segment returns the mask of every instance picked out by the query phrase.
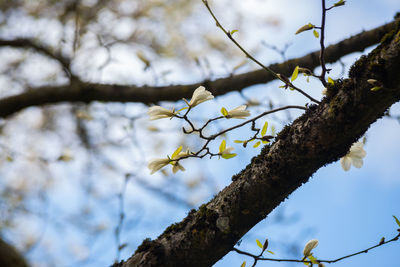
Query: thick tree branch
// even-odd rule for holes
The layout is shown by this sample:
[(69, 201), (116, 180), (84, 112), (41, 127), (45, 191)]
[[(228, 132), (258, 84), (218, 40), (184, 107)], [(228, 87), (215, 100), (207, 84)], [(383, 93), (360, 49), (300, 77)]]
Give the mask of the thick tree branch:
[[(155, 241), (145, 240), (132, 257), (125, 262), (118, 264), (120, 266), (197, 266), (211, 266), (232, 249), (238, 240), (257, 223), (263, 219), (295, 190), (308, 180), (314, 172), (323, 166), (337, 160), (347, 152), (350, 146), (364, 134), (371, 124), (381, 117), (390, 106), (400, 100), (400, 33), (398, 24), (384, 39), (381, 45), (366, 56), (361, 57), (350, 70), (350, 78), (342, 81), (337, 80), (334, 85), (328, 85), (328, 92), (321, 105), (313, 106), (289, 126), (285, 127), (277, 137), (272, 145), (264, 147), (260, 154), (252, 159), (251, 163), (243, 170), (232, 178), (233, 182), (208, 203), (203, 205), (197, 211), (193, 209), (182, 222), (170, 226)], [(382, 89), (373, 92), (367, 79), (375, 79), (382, 83)]]
[(0, 266), (5, 267), (28, 267), (28, 265), (22, 255), (13, 247), (0, 238)]
[[(160, 101), (174, 101), (179, 100), (184, 97), (189, 99), (194, 89), (203, 84), (216, 96), (225, 94), (229, 92), (239, 91), (252, 85), (266, 83), (276, 78), (264, 70), (255, 71), (206, 82), (186, 85), (176, 85), (159, 87), (145, 86), (141, 87), (125, 85), (117, 85), (85, 83), (75, 82), (70, 85), (52, 86), (37, 88), (28, 91), (17, 95), (8, 97), (0, 100), (0, 117), (6, 117), (28, 107), (63, 102), (82, 102), (87, 103), (93, 101), (120, 102), (131, 102), (154, 103)], [(345, 55), (358, 51), (362, 51), (366, 48), (379, 42), (384, 35), (395, 28), (395, 23), (393, 22), (379, 27), (372, 30), (363, 32), (326, 48), (325, 53), (325, 58), (326, 62), (335, 62)], [(319, 51), (316, 51), (300, 58), (289, 60), (283, 63), (268, 66), (276, 72), (289, 76), (297, 65), (309, 69), (313, 69), (319, 66)], [(40, 46), (35, 49), (42, 51)]]

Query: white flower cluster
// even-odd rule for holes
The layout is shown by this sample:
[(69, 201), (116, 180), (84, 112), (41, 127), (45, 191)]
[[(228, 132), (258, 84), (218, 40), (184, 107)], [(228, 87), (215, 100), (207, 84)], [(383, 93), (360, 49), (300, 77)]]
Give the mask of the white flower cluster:
[(312, 250), (316, 247), (317, 247), (319, 242), (318, 241), (317, 239), (313, 239), (309, 241), (308, 241), (304, 247), (303, 252), (304, 258), (303, 256), (303, 261), (307, 259), (307, 261), (311, 261), (311, 263), (307, 262), (304, 262), (305, 265), (309, 266), (313, 266), (313, 264), (318, 265), (318, 267), (325, 267), (325, 265), (317, 260), (317, 258), (313, 256)]
[[(175, 107), (171, 110), (165, 108), (160, 106), (153, 106), (148, 109), (148, 114), (151, 120), (156, 120), (165, 118), (169, 118), (178, 117), (179, 112), (186, 109), (190, 109), (206, 101), (211, 100), (215, 97), (207, 90), (203, 86), (199, 86), (193, 93), (192, 97), (190, 101), (183, 99), (188, 106), (179, 110), (175, 111)], [(191, 154), (188, 149), (186, 152), (182, 152), (182, 146), (180, 146), (172, 155), (171, 157), (167, 156), (167, 158), (158, 158), (150, 160), (148, 164), (148, 167), (151, 173), (152, 174), (156, 172), (169, 164), (172, 165), (172, 170), (174, 174), (179, 170), (183, 171), (186, 169), (179, 163), (179, 159), (188, 157)], [(247, 105), (242, 105), (228, 111), (224, 108), (220, 109), (223, 116), (228, 119), (233, 118), (243, 119), (250, 115), (250, 111), (246, 110)], [(223, 140), (220, 146), (218, 155), (223, 158), (226, 159), (232, 158), (236, 156), (236, 153), (232, 153), (233, 147), (226, 147), (226, 142), (227, 141)]]
[(357, 168), (361, 168), (363, 165), (363, 159), (366, 155), (366, 152), (363, 147), (363, 142), (355, 142), (351, 147), (349, 153), (340, 159), (340, 161), (342, 168), (346, 171), (348, 171), (352, 165)]
[(207, 91), (202, 85), (195, 90), (189, 103), (184, 99), (188, 106), (193, 108), (194, 107), (201, 103), (205, 102), (205, 101), (213, 99), (214, 97), (211, 92)]
[(177, 161), (181, 158), (189, 156), (190, 154), (189, 150), (182, 152), (182, 146), (180, 146), (171, 156), (171, 157), (167, 156), (167, 158), (158, 158), (150, 160), (148, 164), (148, 167), (151, 172), (151, 174), (153, 174), (162, 168), (170, 164), (172, 165), (172, 170), (175, 174), (178, 170), (185, 171), (185, 168)]
[(316, 246), (317, 248), (318, 243), (319, 243), (317, 239), (313, 239), (309, 241), (308, 241), (305, 246), (303, 250), (303, 253), (304, 257), (308, 257), (313, 254), (311, 252)]
[[(202, 86), (199, 86), (193, 93), (192, 98), (189, 103), (185, 98), (184, 100), (190, 108), (192, 108), (205, 101), (210, 100), (214, 98), (214, 96)], [(171, 118), (178, 114), (183, 109), (176, 111), (175, 110), (175, 109), (170, 110), (162, 107), (160, 106), (153, 106), (148, 109), (148, 115), (150, 116), (150, 120), (155, 120), (165, 118)], [(186, 109), (188, 108), (183, 108)]]

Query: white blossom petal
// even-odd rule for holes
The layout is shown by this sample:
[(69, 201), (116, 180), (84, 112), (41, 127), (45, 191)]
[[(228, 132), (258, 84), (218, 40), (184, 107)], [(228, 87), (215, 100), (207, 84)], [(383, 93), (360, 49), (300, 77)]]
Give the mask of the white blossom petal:
[(362, 142), (358, 142), (354, 144), (353, 144), (350, 150), (350, 154), (351, 153), (353, 157), (357, 157), (362, 159), (363, 158), (366, 156), (366, 152), (363, 148), (363, 144)]
[(341, 165), (344, 170), (347, 171), (350, 169), (352, 160), (347, 156), (343, 157), (340, 160)]
[(184, 171), (185, 171), (185, 169), (179, 162), (175, 162), (173, 165), (172, 170), (174, 174), (179, 170)]
[(261, 104), (260, 101), (254, 98), (250, 98), (252, 99), (248, 99), (247, 102), (247, 106), (257, 106)]
[(149, 108), (147, 113), (150, 117), (150, 120), (155, 120), (165, 118), (169, 118), (174, 116), (175, 114), (174, 110), (169, 110), (160, 106), (153, 106)]
[(169, 164), (170, 160), (169, 158), (156, 158), (158, 159), (153, 159), (149, 161), (148, 165), (148, 169), (152, 172), (150, 173), (153, 174), (157, 171)]
[(235, 149), (232, 147), (228, 147), (224, 149), (221, 153), (222, 155), (227, 154), (231, 154), (231, 152)]
[(236, 118), (243, 119), (249, 116), (250, 116), (250, 111), (246, 110), (246, 105), (241, 105), (227, 112), (229, 113), (224, 117), (229, 118)]
[(353, 166), (357, 168), (361, 168), (363, 165), (363, 159), (356, 158), (352, 158), (352, 162)]
[(188, 150), (184, 152), (180, 152), (177, 156), (178, 160), (179, 159), (183, 157), (186, 157), (190, 155), (190, 151)]
[(222, 156), (221, 157), (225, 159), (229, 159), (234, 157), (238, 154), (234, 153), (230, 153), (235, 149), (232, 147), (227, 147), (223, 150), (219, 152), (221, 153), (218, 153)]
[(306, 257), (310, 256), (311, 254), (312, 249), (314, 249), (318, 244), (318, 240), (314, 239), (309, 241), (308, 241), (305, 246), (303, 251), (303, 255)]
[(214, 96), (202, 86), (199, 86), (194, 92), (192, 96), (192, 98), (189, 104), (190, 107), (194, 107), (201, 103), (214, 98)]

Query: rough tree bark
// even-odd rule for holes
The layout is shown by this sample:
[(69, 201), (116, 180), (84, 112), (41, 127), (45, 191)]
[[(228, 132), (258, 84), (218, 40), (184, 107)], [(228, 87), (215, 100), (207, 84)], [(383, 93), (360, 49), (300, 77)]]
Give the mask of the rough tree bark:
[(0, 238), (0, 266), (5, 267), (28, 267), (28, 265), (22, 255), (20, 255), (18, 251), (13, 247), (6, 243), (4, 240)]
[[(282, 131), (271, 146), (266, 146), (243, 171), (232, 178), (233, 182), (208, 203), (203, 205), (197, 211), (193, 209), (182, 222), (170, 226), (155, 241), (145, 240), (132, 257), (125, 262), (121, 262), (115, 266), (210, 266), (231, 250), (237, 241), (258, 222), (263, 219), (293, 191), (307, 181), (314, 172), (324, 165), (337, 160), (347, 152), (351, 144), (359, 138), (375, 120), (382, 116), (385, 110), (400, 99), (400, 36), (398, 20), (367, 32), (362, 33), (326, 48), (326, 62), (332, 62), (349, 53), (363, 50), (367, 47), (376, 43), (385, 35), (381, 45), (367, 56), (358, 60), (352, 68), (349, 79), (336, 81), (335, 85), (329, 87), (327, 96), (319, 106), (311, 105), (307, 112)], [(71, 84), (60, 86), (52, 86), (33, 88), (21, 94), (0, 99), (0, 117), (4, 118), (28, 107), (63, 102), (89, 102), (94, 101), (137, 102), (150, 103), (165, 100), (177, 100), (183, 97), (189, 97), (196, 87), (203, 84), (216, 96), (243, 89), (252, 85), (271, 81), (273, 77), (261, 70), (217, 80), (194, 84), (159, 87), (143, 87), (105, 84), (93, 84), (80, 81), (77, 77), (71, 74)], [(70, 61), (60, 53), (55, 53), (49, 48), (24, 39), (16, 40), (0, 40), (0, 46), (32, 49), (59, 62), (68, 75), (70, 71)], [(270, 66), (275, 71), (288, 75), (296, 65), (312, 69), (319, 65), (318, 51), (306, 56)], [(375, 92), (370, 91), (372, 86), (366, 82), (367, 78), (381, 81), (384, 88)]]
[[(300, 117), (280, 132), (272, 145), (264, 147), (259, 155), (253, 158), (246, 168), (232, 178), (233, 182), (219, 193), (216, 197), (196, 210), (192, 210), (182, 222), (171, 225), (155, 241), (145, 240), (132, 257), (116, 266), (211, 266), (231, 250), (238, 240), (256, 224), (266, 216), (296, 189), (309, 180), (313, 173), (323, 166), (337, 160), (347, 152), (350, 146), (364, 134), (371, 124), (381, 117), (390, 106), (400, 100), (400, 38), (399, 23), (396, 21), (396, 27), (385, 36), (380, 45), (367, 56), (361, 57), (351, 68), (348, 79), (336, 81), (334, 85), (328, 87), (328, 93), (319, 106), (313, 105)], [(372, 86), (366, 81), (369, 79), (376, 79), (382, 83), (382, 89), (378, 91), (371, 91)]]

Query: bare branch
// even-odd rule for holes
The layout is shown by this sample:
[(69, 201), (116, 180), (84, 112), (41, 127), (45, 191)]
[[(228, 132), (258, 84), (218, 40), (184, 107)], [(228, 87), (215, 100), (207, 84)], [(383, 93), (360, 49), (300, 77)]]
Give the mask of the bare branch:
[[(281, 131), (271, 146), (265, 146), (259, 155), (253, 158), (250, 164), (242, 171), (232, 178), (233, 182), (206, 204), (202, 205), (197, 211), (192, 210), (182, 222), (170, 226), (154, 241), (146, 240), (137, 250), (133, 256), (120, 266), (176, 266), (177, 261), (181, 266), (211, 266), (232, 249), (239, 239), (283, 201), (295, 190), (307, 181), (314, 172), (323, 166), (337, 160), (346, 154), (351, 145), (363, 135), (371, 124), (381, 117), (390, 106), (400, 100), (400, 77), (397, 72), (400, 67), (400, 43), (397, 39), (400, 29), (400, 25), (383, 42), (366, 57), (362, 57), (355, 63), (350, 71), (350, 78), (335, 82), (334, 86), (328, 86), (328, 95), (319, 106), (311, 106), (307, 112)], [(371, 86), (367, 81), (371, 77), (383, 83), (383, 88), (378, 91), (371, 91)]]
[(233, 38), (232, 33), (227, 31), (221, 24), (211, 9), (207, 1), (208, 0), (203, 0), (203, 2), (216, 23), (217, 27), (219, 27), (236, 46), (250, 59), (277, 79), (278, 79), (285, 83), (287, 89), (287, 87), (289, 87), (300, 93), (312, 101), (319, 104), (320, 102), (305, 92), (301, 89), (293, 85), (289, 80), (285, 79), (283, 79), (281, 75), (278, 73), (273, 71), (271, 67), (266, 66), (256, 59), (245, 49)]
[[(400, 237), (400, 234), (397, 234), (396, 236), (389, 240), (385, 241), (384, 238), (377, 244), (369, 247), (360, 251), (332, 260), (324, 260), (318, 259), (317, 261), (320, 263), (335, 263), (354, 256), (364, 253), (368, 253), (369, 251), (392, 242), (398, 241)], [(268, 258), (262, 257), (262, 254), (258, 255), (252, 254), (248, 252), (240, 250), (236, 248), (231, 249), (240, 254), (248, 256), (253, 258), (255, 263), (260, 260), (261, 261), (287, 262), (292, 262), (307, 263), (311, 264), (312, 262), (308, 260), (288, 259), (272, 258)], [(255, 266), (255, 264), (252, 265)]]
[[(120, 102), (124, 103), (129, 102), (155, 103), (161, 101), (176, 101), (184, 98), (189, 98), (198, 86), (203, 85), (215, 96), (223, 95), (229, 92), (240, 91), (245, 88), (257, 84), (266, 83), (276, 79), (273, 75), (265, 72), (264, 69), (210, 81), (185, 85), (176, 85), (156, 87), (148, 86), (121, 85), (86, 83), (73, 83), (72, 85), (52, 86), (42, 87), (33, 89), (15, 96), (4, 98), (0, 100), (0, 117), (4, 118), (17, 112), (27, 107), (64, 102), (75, 102), (88, 103), (93, 101)], [(330, 46), (325, 49), (325, 62), (334, 62), (338, 60), (343, 56), (353, 52), (362, 51), (366, 48), (380, 41), (384, 34), (391, 31), (395, 28), (395, 21), (371, 30), (363, 32), (352, 37)], [(305, 56), (287, 61), (283, 63), (270, 65), (276, 72), (289, 76), (297, 65), (306, 68), (313, 69), (320, 65), (319, 56), (319, 50)]]
[(60, 63), (69, 78), (71, 76), (70, 65), (70, 59), (66, 57), (59, 51), (55, 51), (50, 47), (43, 44), (30, 39), (24, 38), (19, 38), (17, 39), (10, 40), (0, 39), (0, 47), (3, 46), (9, 46), (7, 47), (17, 48), (32, 49), (50, 58), (55, 60)]

